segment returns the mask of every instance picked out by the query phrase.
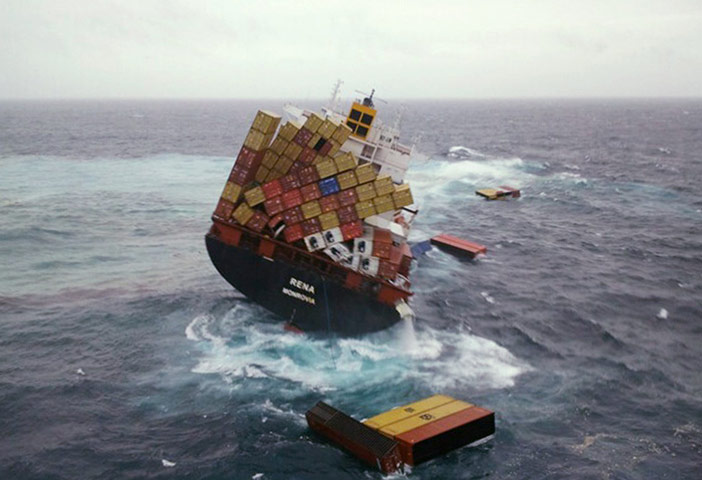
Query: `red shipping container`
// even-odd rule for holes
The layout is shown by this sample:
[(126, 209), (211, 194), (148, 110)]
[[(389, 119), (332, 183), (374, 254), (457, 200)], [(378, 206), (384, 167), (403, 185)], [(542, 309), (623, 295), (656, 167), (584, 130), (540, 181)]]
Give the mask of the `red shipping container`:
[(300, 189), (294, 189), (284, 193), (282, 196), (282, 202), (286, 210), (300, 205), (303, 203), (303, 198)]
[(289, 226), (292, 225), (297, 224), (303, 221), (304, 217), (301, 209), (298, 205), (297, 207), (292, 208), (283, 212), (283, 217), (285, 224)]
[(324, 156), (328, 154), (331, 149), (333, 145), (331, 141), (325, 141), (325, 142), (318, 151), (320, 156)]
[(275, 229), (279, 224), (283, 222), (283, 215), (280, 213), (276, 215), (271, 217), (268, 222), (268, 227), (272, 229)]
[(243, 145), (237, 157), (236, 165), (240, 165), (243, 167), (250, 168), (255, 166), (258, 167), (262, 159), (263, 152), (258, 152)]
[(260, 211), (256, 210), (250, 219), (246, 224), (247, 227), (257, 232), (261, 232), (261, 231), (266, 225), (269, 219), (269, 217), (264, 213)]
[(281, 196), (277, 196), (264, 201), (264, 207), (266, 211), (269, 216), (275, 216), (281, 212), (285, 209), (282, 198)]
[(297, 133), (293, 139), (293, 141), (299, 145), (304, 147), (312, 139), (313, 133), (309, 130), (303, 127)]
[(236, 164), (233, 168), (230, 175), (229, 180), (234, 183), (241, 186), (248, 184), (254, 180), (257, 168), (250, 167), (246, 167), (242, 165)]
[(355, 238), (363, 236), (363, 227), (362, 222), (357, 220), (353, 222), (342, 224), (340, 227), (344, 242)]
[(379, 262), (378, 275), (382, 278), (391, 279), (391, 280), (395, 278), (397, 274), (399, 265), (392, 263), (390, 260), (382, 259)]
[(400, 264), (399, 273), (404, 274), (402, 275), (408, 276), (411, 267), (411, 263), (413, 256), (411, 251), (411, 247), (406, 242), (401, 244), (400, 248), (401, 254), (401, 260)]
[(308, 147), (304, 147), (301, 153), (298, 158), (298, 160), (307, 165), (311, 165), (316, 157), (318, 153), (313, 149)]
[(298, 160), (291, 166), (288, 172), (289, 173), (295, 174), (299, 175), (299, 173), (302, 169), (306, 167), (305, 163)]
[(319, 220), (316, 216), (315, 218), (311, 218), (303, 221), (300, 224), (302, 228), (304, 236), (306, 236), (321, 232), (321, 225)]
[(351, 189), (344, 190), (338, 193), (338, 199), (341, 206), (353, 205), (357, 203), (358, 199), (355, 188), (349, 188)]
[(301, 187), (300, 190), (302, 194), (303, 201), (304, 203), (321, 198), (321, 193), (317, 184), (318, 183), (311, 183)]
[(262, 189), (267, 200), (280, 195), (283, 193), (282, 185), (280, 183), (279, 178), (266, 183), (261, 186)]
[(332, 194), (319, 199), (319, 203), (321, 208), (322, 214), (330, 211), (336, 210), (340, 207), (338, 199), (336, 194)]
[(315, 182), (319, 181), (319, 175), (315, 166), (310, 165), (303, 168), (298, 172), (298, 175), (302, 184), (304, 185)]
[(287, 192), (294, 189), (298, 189), (301, 185), (299, 178), (295, 173), (291, 173), (287, 175), (280, 178), (279, 180), (283, 190), (283, 192)]
[(284, 230), (284, 237), (286, 242), (290, 243), (294, 242), (303, 238), (304, 236), (302, 228), (300, 224), (291, 225), (287, 226)]
[(344, 224), (345, 223), (349, 223), (354, 221), (358, 219), (358, 216), (355, 207), (352, 205), (348, 205), (346, 206), (341, 206), (337, 211), (337, 213), (340, 223)]
[(403, 461), (410, 465), (415, 465), (492, 435), (495, 431), (494, 412), (477, 406), (473, 406), (443, 418), (434, 421), (396, 436), (395, 440), (399, 443)]
[(214, 216), (227, 220), (230, 218), (234, 208), (234, 204), (224, 199), (220, 199), (214, 212)]
[(374, 243), (392, 244), (392, 235), (390, 231), (384, 229), (376, 228), (374, 230), (373, 239)]
[[(382, 259), (389, 259), (392, 245), (392, 243), (387, 243), (380, 241), (374, 240), (373, 244), (373, 248), (372, 255)], [(377, 230), (374, 234), (377, 235)]]

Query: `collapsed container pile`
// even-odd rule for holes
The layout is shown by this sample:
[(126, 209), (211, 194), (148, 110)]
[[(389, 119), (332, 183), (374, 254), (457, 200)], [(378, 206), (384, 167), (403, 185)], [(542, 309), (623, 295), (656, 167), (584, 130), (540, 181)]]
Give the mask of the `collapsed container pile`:
[(395, 213), (414, 202), (408, 184), (396, 185), (389, 175), (378, 175), (374, 163), (361, 163), (351, 151), (344, 151), (344, 144), (352, 132), (348, 126), (332, 118), (323, 118), (315, 113), (310, 113), (303, 126), (290, 121), (280, 126), (280, 116), (266, 111), (259, 111), (247, 135), (214, 213), (219, 220), (242, 225), (254, 231), (314, 252), (323, 252), (333, 261), (364, 274), (385, 279), (394, 283), (407, 285), (412, 253), (406, 242), (407, 229), (395, 220)]

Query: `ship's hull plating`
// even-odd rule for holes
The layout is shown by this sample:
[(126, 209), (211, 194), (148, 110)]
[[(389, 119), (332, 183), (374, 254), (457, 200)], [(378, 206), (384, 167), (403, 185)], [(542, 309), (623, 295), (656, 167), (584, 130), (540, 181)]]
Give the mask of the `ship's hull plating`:
[(348, 289), (337, 283), (326, 279), (317, 272), (279, 261), (273, 261), (244, 249), (227, 244), (210, 235), (206, 235), (206, 242), (208, 253), (214, 265), (221, 275), (234, 287), (249, 298), (304, 331), (336, 332), (345, 335), (356, 335), (386, 329), (401, 319), (396, 309), (364, 294)]

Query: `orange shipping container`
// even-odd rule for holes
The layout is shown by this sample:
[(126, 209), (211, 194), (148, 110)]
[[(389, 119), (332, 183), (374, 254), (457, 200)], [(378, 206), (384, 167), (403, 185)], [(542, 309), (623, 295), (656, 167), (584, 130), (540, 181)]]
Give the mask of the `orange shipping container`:
[(395, 440), (398, 441), (404, 462), (410, 465), (415, 465), (431, 459), (455, 449), (470, 444), (494, 434), (495, 430), (494, 412), (477, 406), (473, 406), (417, 428), (395, 436)]

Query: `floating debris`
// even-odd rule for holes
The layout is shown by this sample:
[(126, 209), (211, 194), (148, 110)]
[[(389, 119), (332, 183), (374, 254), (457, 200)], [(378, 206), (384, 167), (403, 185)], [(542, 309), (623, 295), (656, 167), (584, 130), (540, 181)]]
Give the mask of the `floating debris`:
[(509, 186), (501, 186), (497, 189), (491, 188), (481, 189), (476, 191), (476, 194), (483, 197), (488, 200), (492, 200), (505, 199), (510, 197), (513, 198), (519, 198), (521, 194), (520, 190)]

